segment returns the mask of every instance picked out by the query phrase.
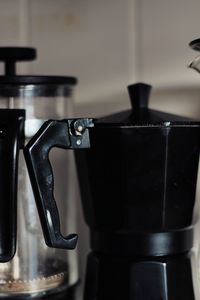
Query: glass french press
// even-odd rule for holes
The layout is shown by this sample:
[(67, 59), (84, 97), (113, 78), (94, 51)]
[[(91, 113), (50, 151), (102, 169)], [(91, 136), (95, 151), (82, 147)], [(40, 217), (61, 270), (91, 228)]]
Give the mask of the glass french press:
[[(50, 118), (60, 119), (72, 115), (72, 102), (73, 88), (77, 81), (75, 77), (45, 76), (18, 76), (15, 72), (15, 62), (20, 61), (34, 60), (36, 56), (36, 50), (32, 48), (4, 47), (0, 50), (0, 59), (5, 65), (5, 75), (0, 76), (0, 298), (31, 297), (61, 291), (76, 283), (78, 279), (76, 254), (73, 250), (70, 254), (67, 250), (56, 249), (57, 245), (52, 242), (51, 248), (45, 244), (36, 206), (23, 155), (21, 150), (27, 142), (37, 131), (45, 121)], [(71, 210), (68, 217), (66, 212), (74, 203), (68, 204), (68, 188), (66, 184), (70, 171), (73, 173), (72, 161), (69, 155), (64, 157), (62, 152), (53, 152), (51, 159), (55, 171), (59, 170), (57, 174), (56, 191), (60, 213), (65, 212), (60, 225), (63, 232), (76, 231), (76, 223), (75, 210)], [(76, 243), (77, 235), (72, 235), (63, 240), (64, 248), (74, 248)], [(63, 160), (68, 161), (69, 167), (68, 171), (63, 167)]]
[(197, 300), (194, 289), (196, 277), (192, 275), (192, 266), (191, 262), (193, 242), (193, 214), (200, 146), (200, 122), (174, 115), (148, 109), (148, 100), (151, 87), (141, 83), (129, 86), (129, 92), (133, 109), (98, 119), (66, 119), (61, 121), (51, 120), (46, 122), (24, 148), (24, 152), (36, 200), (38, 206), (42, 207), (40, 218), (43, 225), (43, 230), (50, 232), (57, 224), (51, 221), (54, 216), (53, 175), (48, 156), (53, 146), (68, 149), (76, 149), (75, 153), (85, 219), (90, 229), (90, 240), (91, 252), (88, 257), (84, 300), (148, 300), (178, 300)]

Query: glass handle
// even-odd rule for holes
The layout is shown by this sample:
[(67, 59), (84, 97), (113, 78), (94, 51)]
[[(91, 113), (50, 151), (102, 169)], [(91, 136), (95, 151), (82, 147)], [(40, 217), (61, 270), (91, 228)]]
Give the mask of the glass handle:
[(17, 186), (18, 164), (19, 148), (23, 147), (24, 139), (24, 128), (25, 110), (17, 110), (1, 109), (0, 112), (0, 262), (6, 262), (12, 259), (15, 254), (16, 250), (17, 222)]
[(70, 234), (65, 237), (63, 237), (60, 231), (60, 219), (56, 203), (53, 192), (54, 182), (52, 168), (49, 159), (49, 152), (52, 147), (57, 147), (67, 149), (86, 148), (90, 147), (88, 130), (85, 126), (91, 126), (92, 122), (91, 119), (69, 119), (71, 120), (56, 121), (52, 120), (45, 122), (38, 132), (36, 134), (29, 142), (24, 149), (24, 154), (30, 177), (33, 190), (37, 205), (41, 223), (46, 244), (50, 247), (66, 249), (73, 249), (76, 247), (77, 239), (77, 234)]

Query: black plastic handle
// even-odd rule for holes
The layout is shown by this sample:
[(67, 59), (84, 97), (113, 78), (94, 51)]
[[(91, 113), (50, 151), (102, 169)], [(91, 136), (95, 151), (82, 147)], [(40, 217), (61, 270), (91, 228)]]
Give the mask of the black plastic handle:
[(47, 121), (29, 142), (24, 149), (24, 153), (34, 193), (42, 227), (46, 243), (50, 247), (66, 249), (71, 249), (75, 248), (78, 238), (76, 234), (70, 234), (64, 238), (60, 231), (60, 222), (59, 215), (55, 199), (53, 193), (54, 183), (52, 170), (49, 158), (49, 152), (52, 147), (57, 147), (66, 149), (85, 148), (89, 148), (89, 134), (86, 126), (92, 126), (92, 123), (90, 119), (80, 119), (76, 120)]
[(11, 260), (15, 253), (16, 249), (17, 221), (17, 185), (18, 163), (18, 159), (19, 151), (20, 147), (23, 147), (24, 139), (24, 128), (25, 110), (18, 110), (0, 109), (0, 262), (6, 262)]

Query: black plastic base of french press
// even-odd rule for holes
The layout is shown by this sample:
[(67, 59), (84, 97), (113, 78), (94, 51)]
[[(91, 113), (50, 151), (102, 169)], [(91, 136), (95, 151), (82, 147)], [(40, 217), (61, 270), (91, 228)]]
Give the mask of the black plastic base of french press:
[(102, 255), (91, 253), (88, 257), (85, 289), (84, 296), (84, 300), (109, 300), (113, 299), (118, 300), (176, 300), (195, 300), (192, 278), (190, 255), (188, 254), (175, 255), (170, 257), (153, 257), (143, 258), (117, 257)]
[(54, 293), (49, 293), (45, 295), (35, 296), (30, 294), (25, 296), (20, 295), (9, 297), (0, 297), (0, 300), (11, 300), (9, 299), (16, 300), (79, 300), (78, 296), (78, 292), (79, 284), (75, 284), (75, 285), (63, 291), (59, 291)]
[(70, 288), (66, 291), (61, 293), (59, 293), (52, 295), (46, 295), (45, 297), (36, 299), (37, 300), (79, 300), (78, 298), (78, 294), (77, 292), (78, 288), (79, 287), (75, 286)]
[(42, 297), (36, 298), (31, 299), (33, 300), (79, 300), (78, 297), (77, 293), (78, 287), (76, 284), (75, 286), (71, 287), (65, 291), (56, 293), (51, 295), (46, 295)]

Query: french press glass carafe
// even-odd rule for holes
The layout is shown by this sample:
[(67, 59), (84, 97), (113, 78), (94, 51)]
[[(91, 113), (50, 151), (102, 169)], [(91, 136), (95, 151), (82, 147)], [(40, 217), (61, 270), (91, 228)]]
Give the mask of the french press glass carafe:
[[(70, 77), (46, 76), (16, 76), (15, 71), (15, 63), (19, 61), (36, 59), (36, 50), (32, 48), (7, 48), (0, 48), (0, 59), (5, 65), (5, 75), (0, 76), (0, 298), (9, 297), (13, 299), (21, 295), (28, 296), (35, 296), (66, 289), (70, 285), (77, 283), (77, 269), (76, 254), (73, 250), (70, 254), (65, 250), (56, 249), (57, 245), (52, 242), (49, 248), (45, 243), (38, 216), (38, 211), (35, 204), (30, 183), (21, 149), (47, 119), (52, 118), (62, 118), (72, 114), (72, 100), (73, 88), (77, 81), (76, 78)], [(74, 210), (70, 210), (69, 216), (65, 215), (69, 205), (68, 199), (69, 188), (65, 186), (69, 176), (69, 170), (63, 169), (63, 158), (70, 166), (70, 170), (73, 174), (72, 159), (60, 152), (53, 152), (51, 159), (55, 171), (59, 169), (57, 173), (56, 190), (60, 214), (65, 213), (60, 225), (63, 233), (76, 230)], [(73, 235), (66, 239), (64, 248), (74, 248), (77, 236)], [(71, 209), (74, 203), (70, 203)]]
[(150, 86), (142, 83), (129, 86), (129, 91), (133, 109), (95, 120), (87, 119), (66, 119), (62, 121), (51, 120), (46, 122), (31, 140), (25, 148), (25, 155), (37, 203), (42, 206), (41, 221), (47, 219), (51, 228), (52, 206), (55, 202), (52, 195), (52, 171), (48, 158), (49, 152), (53, 146), (57, 146), (70, 149), (76, 149), (75, 153), (81, 191), (83, 208), (86, 222), (90, 229), (90, 240), (91, 252), (88, 258), (85, 293), (84, 300), (144, 300), (148, 299), (157, 300), (195, 300), (195, 279), (192, 275), (191, 261), (193, 242), (193, 214), (200, 145), (200, 122), (178, 116), (152, 110), (148, 108), (148, 101)]

